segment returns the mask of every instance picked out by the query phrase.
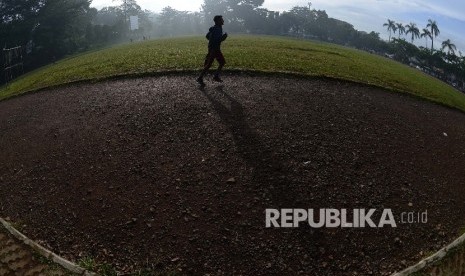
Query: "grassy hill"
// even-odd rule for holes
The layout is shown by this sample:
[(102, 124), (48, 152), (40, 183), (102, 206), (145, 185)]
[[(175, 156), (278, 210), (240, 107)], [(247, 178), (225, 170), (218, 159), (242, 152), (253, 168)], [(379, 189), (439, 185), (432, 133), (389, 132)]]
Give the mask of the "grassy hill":
[[(445, 84), (417, 70), (385, 58), (360, 51), (331, 44), (278, 37), (262, 36), (231, 36), (224, 44), (223, 49), (227, 62), (226, 69), (235, 70), (259, 71), (270, 73), (293, 73), (306, 76), (327, 77), (358, 82), (385, 88), (395, 91), (408, 93), (465, 111), (465, 95)], [(122, 76), (148, 76), (163, 72), (184, 71), (199, 71), (206, 51), (206, 40), (202, 37), (184, 37), (182, 38), (162, 39), (122, 45), (107, 49), (87, 53), (59, 61), (52, 65), (46, 66), (19, 78), (8, 86), (0, 88), (0, 99), (46, 87), (79, 81), (93, 81)]]

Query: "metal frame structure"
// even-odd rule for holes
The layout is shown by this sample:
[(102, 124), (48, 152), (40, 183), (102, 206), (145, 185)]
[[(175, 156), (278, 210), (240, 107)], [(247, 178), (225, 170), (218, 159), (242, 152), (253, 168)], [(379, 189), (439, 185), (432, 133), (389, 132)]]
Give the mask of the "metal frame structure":
[(16, 77), (24, 73), (23, 63), (23, 59), (22, 46), (15, 46), (17, 47), (9, 48), (3, 48), (4, 64), (4, 68), (5, 82), (7, 83), (12, 80)]

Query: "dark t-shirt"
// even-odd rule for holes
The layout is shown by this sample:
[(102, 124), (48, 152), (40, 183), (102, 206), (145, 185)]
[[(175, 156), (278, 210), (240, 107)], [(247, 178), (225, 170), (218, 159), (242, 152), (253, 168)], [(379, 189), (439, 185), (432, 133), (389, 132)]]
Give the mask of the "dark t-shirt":
[(223, 41), (223, 35), (222, 26), (219, 26), (215, 25), (209, 29), (209, 36), (208, 34), (209, 41), (208, 48), (211, 50), (220, 50), (220, 46), (222, 41)]

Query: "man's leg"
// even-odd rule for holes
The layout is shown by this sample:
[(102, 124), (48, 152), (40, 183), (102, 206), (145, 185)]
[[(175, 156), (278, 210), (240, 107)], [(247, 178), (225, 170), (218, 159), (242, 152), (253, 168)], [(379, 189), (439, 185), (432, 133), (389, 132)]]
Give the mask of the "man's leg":
[(199, 79), (203, 79), (203, 78), (208, 71), (212, 65), (214, 60), (214, 57), (210, 51), (208, 51), (210, 52), (206, 55), (204, 63), (204, 68), (201, 73), (199, 77)]
[(216, 58), (219, 64), (219, 65), (215, 74), (214, 79), (215, 81), (222, 82), (221, 77), (220, 79), (220, 74), (226, 62), (224, 57), (221, 51), (220, 51), (216, 53)]

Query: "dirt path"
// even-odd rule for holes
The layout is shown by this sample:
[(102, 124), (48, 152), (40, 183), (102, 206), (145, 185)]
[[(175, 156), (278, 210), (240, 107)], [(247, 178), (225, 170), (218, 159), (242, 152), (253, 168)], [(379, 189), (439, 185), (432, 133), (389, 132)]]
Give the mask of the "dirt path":
[[(373, 88), (335, 81), (226, 75), (224, 85), (209, 83), (205, 89), (199, 89), (190, 75), (124, 80), (55, 89), (0, 102), (0, 215), (25, 225), (28, 236), (43, 241), (57, 253), (73, 261), (88, 255), (100, 262), (109, 262), (120, 271), (142, 271), (227, 274), (307, 274), (311, 275), (388, 274), (414, 263), (458, 237), (458, 232), (465, 224), (465, 142), (465, 117), (463, 113), (409, 97)], [(265, 228), (265, 212), (267, 208), (319, 208), (392, 210), (398, 227), (370, 228)], [(405, 212), (424, 213), (428, 215), (426, 223), (401, 224), (401, 214)]]

